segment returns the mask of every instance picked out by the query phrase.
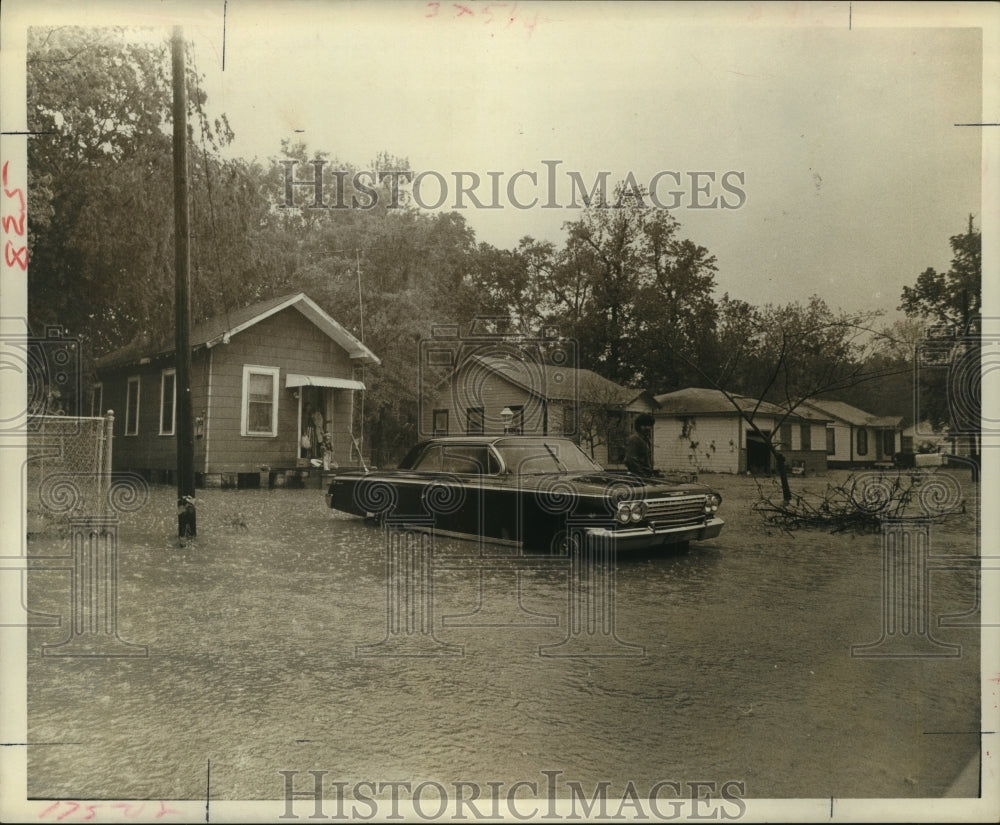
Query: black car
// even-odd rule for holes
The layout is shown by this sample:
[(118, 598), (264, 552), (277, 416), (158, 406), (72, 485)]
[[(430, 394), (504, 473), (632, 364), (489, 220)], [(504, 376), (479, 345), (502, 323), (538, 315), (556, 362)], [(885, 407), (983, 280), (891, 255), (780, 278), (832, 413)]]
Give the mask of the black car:
[(489, 541), (518, 543), (530, 551), (562, 552), (582, 535), (613, 536), (618, 550), (681, 545), (718, 536), (725, 522), (715, 516), (722, 497), (706, 486), (695, 483), (677, 483), (604, 470), (568, 438), (506, 435), (435, 438), (418, 443), (395, 469), (369, 472), (349, 471), (336, 474), (325, 497), (330, 508), (364, 517), (428, 527), (441, 536), (481, 537)]

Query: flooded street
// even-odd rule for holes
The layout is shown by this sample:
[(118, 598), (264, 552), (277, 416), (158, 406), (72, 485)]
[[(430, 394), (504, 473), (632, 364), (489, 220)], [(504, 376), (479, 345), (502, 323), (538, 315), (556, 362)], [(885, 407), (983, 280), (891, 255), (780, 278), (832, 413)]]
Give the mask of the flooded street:
[[(281, 799), (285, 783), (278, 771), (328, 771), (327, 781), (535, 782), (544, 786), (550, 771), (589, 790), (606, 781), (616, 797), (630, 780), (642, 792), (661, 781), (744, 782), (746, 798), (941, 796), (978, 751), (980, 677), (978, 612), (931, 629), (937, 642), (961, 647), (956, 657), (851, 657), (851, 647), (878, 641), (882, 633), (881, 537), (770, 532), (748, 510), (752, 480), (719, 476), (711, 480), (724, 494), (722, 535), (685, 553), (634, 555), (618, 559), (614, 579), (613, 631), (575, 634), (567, 621), (572, 576), (566, 558), (497, 556), (511, 551), (449, 540), (436, 544), (426, 605), (434, 633), (418, 634), (439, 656), (360, 655), (402, 651), (382, 645), (395, 594), (388, 587), (385, 533), (378, 527), (326, 510), (319, 490), (199, 491), (198, 541), (183, 550), (174, 545), (173, 489), (153, 486), (147, 507), (124, 518), (120, 527), (119, 633), (123, 640), (148, 647), (147, 657), (104, 659), (41, 656), (41, 647), (65, 640), (67, 628), (32, 628), (28, 640), (28, 740), (42, 745), (28, 749), (28, 792), (31, 797), (179, 799), (204, 798), (209, 759), (213, 798)], [(931, 572), (928, 607), (933, 618), (976, 609), (976, 581), (967, 564)], [(29, 606), (66, 615), (69, 571), (47, 570), (29, 576)], [(976, 554), (974, 511), (932, 530), (933, 552), (967, 558)], [(29, 554), (61, 546), (51, 537), (29, 542)], [(962, 488), (975, 511), (976, 491), (965, 475)]]

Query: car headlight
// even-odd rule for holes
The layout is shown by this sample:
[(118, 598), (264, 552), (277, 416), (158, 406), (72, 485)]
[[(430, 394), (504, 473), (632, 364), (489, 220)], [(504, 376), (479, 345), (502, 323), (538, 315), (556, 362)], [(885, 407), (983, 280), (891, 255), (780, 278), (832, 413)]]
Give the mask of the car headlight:
[(646, 505), (644, 501), (635, 501), (629, 502), (625, 501), (618, 504), (615, 516), (618, 521), (623, 524), (632, 523), (638, 523), (644, 519), (647, 511)]
[(714, 514), (718, 509), (721, 500), (716, 494), (707, 494), (705, 497), (704, 511), (706, 515)]
[(630, 509), (630, 519), (633, 523), (637, 523), (643, 520), (646, 514), (646, 505), (644, 501), (632, 502)]

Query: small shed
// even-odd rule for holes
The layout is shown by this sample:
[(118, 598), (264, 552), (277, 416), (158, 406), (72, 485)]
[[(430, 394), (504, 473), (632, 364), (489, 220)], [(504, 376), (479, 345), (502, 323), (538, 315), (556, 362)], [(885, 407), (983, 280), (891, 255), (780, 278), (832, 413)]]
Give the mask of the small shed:
[(441, 382), (429, 403), (423, 403), (421, 426), (424, 435), (452, 435), (508, 432), (514, 434), (564, 435), (573, 439), (592, 457), (604, 466), (619, 466), (624, 461), (624, 446), (636, 415), (654, 410), (656, 403), (647, 391), (622, 386), (587, 369), (543, 363), (539, 359), (472, 355), (462, 359)]
[(827, 419), (825, 438), (829, 466), (842, 468), (860, 466), (888, 465), (892, 463), (896, 454), (902, 451), (902, 416), (878, 416), (868, 413), (842, 401), (812, 398), (802, 403), (803, 408), (814, 411)]
[[(654, 463), (659, 469), (689, 472), (770, 472), (774, 470), (774, 459), (766, 444), (721, 390), (705, 388), (687, 388), (655, 397), (658, 407), (654, 414), (656, 422), (653, 435)], [(754, 424), (773, 441), (786, 457), (786, 466), (806, 472), (821, 472), (827, 469), (825, 446), (825, 421), (815, 412), (798, 410), (790, 416), (776, 405), (745, 396), (731, 395), (744, 413), (753, 414)]]
[[(381, 363), (373, 353), (302, 292), (266, 300), (196, 324), (191, 329), (192, 365), (190, 380), (194, 415), (196, 483), (206, 486), (274, 482), (288, 474), (320, 473), (326, 467), (357, 464), (361, 452), (352, 426), (355, 394), (364, 390), (360, 368)], [(174, 343), (142, 339), (97, 359), (98, 382), (93, 389), (93, 410), (115, 410), (114, 469), (138, 471), (156, 480), (173, 479), (177, 454), (175, 420), (177, 388)]]

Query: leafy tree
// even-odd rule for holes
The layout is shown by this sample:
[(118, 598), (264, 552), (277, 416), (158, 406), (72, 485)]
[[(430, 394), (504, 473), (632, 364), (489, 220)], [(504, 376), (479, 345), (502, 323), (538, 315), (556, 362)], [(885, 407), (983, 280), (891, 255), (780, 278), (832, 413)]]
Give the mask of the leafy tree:
[(970, 214), (967, 232), (950, 238), (953, 255), (950, 269), (944, 273), (939, 273), (933, 268), (928, 268), (918, 276), (916, 284), (912, 287), (903, 287), (900, 307), (908, 316), (930, 319), (939, 323), (954, 326), (964, 333), (981, 312), (981, 280), (982, 276), (981, 243), (981, 232), (974, 227), (973, 218)]
[(713, 376), (719, 385), (730, 387), (739, 392), (752, 391), (746, 377), (746, 368), (763, 327), (763, 319), (759, 308), (745, 301), (732, 298), (726, 292), (717, 303), (716, 320), (706, 359), (710, 367), (702, 372)]
[(871, 377), (850, 387), (846, 387), (838, 392), (837, 399), (879, 416), (899, 416), (903, 418), (903, 427), (914, 422), (914, 355), (916, 346), (924, 336), (925, 326), (914, 320), (903, 318), (877, 330), (875, 340), (882, 345), (870, 354), (865, 371)]
[(914, 287), (903, 287), (900, 307), (909, 317), (937, 322), (932, 336), (918, 344), (917, 387), (921, 408), (918, 413), (936, 427), (946, 427), (955, 435), (967, 439), (972, 460), (978, 463), (981, 414), (980, 362), (982, 345), (980, 324), (982, 280), (981, 232), (976, 229), (970, 214), (967, 232), (949, 238), (953, 256), (950, 269), (942, 274), (929, 267), (918, 278)]
[[(562, 283), (578, 287), (570, 296), (584, 300), (563, 303), (569, 331), (580, 341), (581, 362), (620, 384), (641, 383), (669, 390), (685, 383), (686, 376), (676, 369), (685, 359), (700, 361), (699, 344), (705, 331), (713, 325), (715, 309), (711, 294), (714, 287), (715, 259), (702, 247), (677, 237), (679, 223), (665, 210), (647, 207), (640, 193), (618, 187), (614, 203), (600, 202), (589, 207), (578, 221), (567, 223), (568, 237), (563, 260)], [(580, 288), (581, 275), (587, 288)]]
[[(375, 199), (353, 188), (358, 168), (332, 159), (328, 152), (309, 152), (304, 144), (284, 144), (266, 186), (274, 204), (285, 203), (283, 161), (295, 160), (294, 179), (312, 180), (313, 170), (305, 165), (311, 160), (325, 160), (324, 175), (330, 190), (329, 203), (339, 199), (333, 187), (343, 185), (339, 200), (350, 204), (356, 195), (364, 208), (314, 209), (312, 192), (307, 198), (296, 192), (294, 208), (275, 208), (267, 218), (279, 226), (284, 240), (286, 273), (281, 288), (305, 291), (380, 357), (382, 366), (365, 369), (366, 390), (358, 424), (374, 463), (381, 466), (394, 461), (411, 445), (416, 435), (420, 340), (430, 336), (434, 324), (458, 323), (475, 314), (480, 303), (472, 273), (477, 255), (474, 233), (459, 213), (426, 214), (409, 205), (402, 196), (394, 199), (389, 178), (380, 184), (364, 171), (363, 183), (378, 192)], [(382, 153), (368, 167), (377, 174), (379, 170), (408, 171), (408, 162)]]
[[(27, 68), (28, 126), (36, 133), (28, 147), (28, 177), (33, 211), (30, 229), (29, 317), (33, 327), (57, 322), (84, 341), (84, 353), (100, 353), (124, 344), (141, 332), (155, 335), (169, 330), (173, 301), (172, 183), (170, 117), (172, 95), (167, 44), (136, 30), (62, 27), (29, 29)], [(224, 117), (210, 124), (201, 109), (205, 99), (195, 73), (188, 69), (187, 82), (191, 122), (199, 127), (202, 152), (195, 152), (193, 124), (190, 133), (195, 178), (215, 170), (220, 197), (229, 180), (215, 154), (232, 136)], [(204, 262), (219, 239), (196, 236), (192, 259)], [(231, 248), (219, 250), (219, 260), (235, 260), (230, 250), (243, 244), (232, 232)], [(195, 188), (195, 202), (206, 196)]]

